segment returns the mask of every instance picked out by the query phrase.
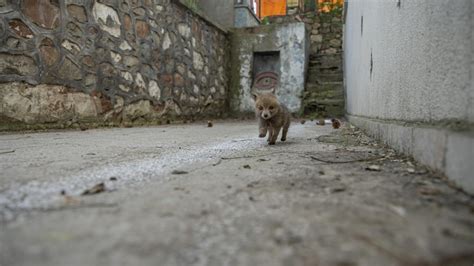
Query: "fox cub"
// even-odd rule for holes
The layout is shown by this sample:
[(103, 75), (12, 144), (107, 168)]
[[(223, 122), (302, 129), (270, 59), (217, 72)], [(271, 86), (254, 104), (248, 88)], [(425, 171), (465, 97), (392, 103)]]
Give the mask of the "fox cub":
[(289, 112), (287, 108), (284, 104), (280, 103), (275, 94), (275, 88), (270, 92), (253, 92), (252, 95), (255, 102), (256, 110), (256, 114), (259, 124), (259, 137), (264, 138), (267, 134), (267, 130), (269, 133), (267, 141), (268, 141), (269, 145), (274, 145), (278, 137), (280, 131), (283, 127), (281, 141), (285, 141), (290, 124), (290, 116)]

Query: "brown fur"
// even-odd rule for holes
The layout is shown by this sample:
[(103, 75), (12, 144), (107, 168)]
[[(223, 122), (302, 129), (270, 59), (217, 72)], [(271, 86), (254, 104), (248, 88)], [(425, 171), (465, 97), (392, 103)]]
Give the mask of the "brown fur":
[(278, 137), (280, 131), (283, 127), (281, 141), (285, 141), (290, 124), (290, 115), (288, 110), (286, 106), (280, 102), (274, 94), (274, 90), (271, 92), (257, 93), (253, 93), (253, 97), (255, 101), (256, 114), (259, 124), (259, 137), (263, 138), (267, 135), (267, 131), (269, 132), (267, 142), (268, 140), (269, 145), (274, 145)]

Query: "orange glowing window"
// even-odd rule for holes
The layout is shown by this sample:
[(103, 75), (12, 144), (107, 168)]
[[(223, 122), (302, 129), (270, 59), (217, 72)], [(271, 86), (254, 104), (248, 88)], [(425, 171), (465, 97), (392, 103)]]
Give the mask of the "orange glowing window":
[(286, 15), (286, 11), (287, 1), (285, 0), (261, 0), (260, 5), (261, 3), (261, 7), (259, 16), (262, 18), (269, 16), (282, 15)]

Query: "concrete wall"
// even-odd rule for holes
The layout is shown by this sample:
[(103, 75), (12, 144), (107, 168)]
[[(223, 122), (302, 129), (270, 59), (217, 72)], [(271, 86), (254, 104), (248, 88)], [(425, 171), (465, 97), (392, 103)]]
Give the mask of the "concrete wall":
[(260, 22), (254, 13), (250, 10), (248, 6), (244, 5), (245, 6), (235, 6), (234, 13), (234, 27), (238, 28), (253, 27), (257, 26), (261, 23)]
[(231, 33), (231, 65), (230, 108), (232, 112), (246, 113), (254, 111), (254, 103), (251, 96), (253, 61), (253, 56), (254, 52), (280, 51), (280, 76), (279, 85), (275, 92), (281, 101), (287, 105), (291, 112), (296, 112), (300, 111), (305, 82), (305, 75), (308, 55), (309, 45), (304, 23), (296, 22), (297, 23), (276, 24), (251, 28), (237, 29)]
[(235, 27), (239, 28), (246, 27), (252, 27), (257, 26), (261, 23), (251, 10), (249, 6), (249, 1), (245, 0), (240, 4), (236, 4), (236, 0), (198, 0), (198, 6), (199, 12), (205, 14), (209, 18), (221, 25), (225, 28), (228, 29)]
[(474, 193), (474, 133), (473, 126), (474, 122), (473, 53), (473, 25), (474, 3), (470, 0), (411, 0), (385, 1), (356, 0), (348, 2), (344, 42), (345, 60), (345, 80), (347, 99), (347, 114), (350, 120), (372, 134), (434, 169), (443, 172), (466, 190)]
[(155, 123), (172, 119), (192, 119), (207, 116), (218, 116), (225, 111), (226, 106), (228, 79), (227, 63), (228, 41), (226, 32), (180, 4), (177, 0), (115, 1), (72, 0), (68, 1), (23, 0), (19, 1), (0, 1), (0, 129), (47, 127), (67, 127), (85, 123), (104, 125)]
[(234, 0), (199, 0), (198, 3), (199, 10), (217, 22), (224, 27), (228, 29), (234, 26)]

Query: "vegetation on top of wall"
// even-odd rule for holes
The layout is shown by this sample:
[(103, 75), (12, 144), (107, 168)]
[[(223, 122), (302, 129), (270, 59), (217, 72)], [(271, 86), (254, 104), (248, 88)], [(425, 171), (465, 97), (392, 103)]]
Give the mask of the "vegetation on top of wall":
[(343, 3), (336, 2), (334, 3), (328, 2), (324, 2), (319, 4), (321, 5), (318, 7), (318, 11), (322, 13), (341, 14), (343, 10)]
[(344, 2), (343, 0), (318, 0), (318, 12), (321, 13), (330, 13), (335, 14), (342, 13)]
[(269, 17), (266, 17), (262, 19), (261, 22), (262, 25), (269, 25), (271, 23), (269, 19)]

